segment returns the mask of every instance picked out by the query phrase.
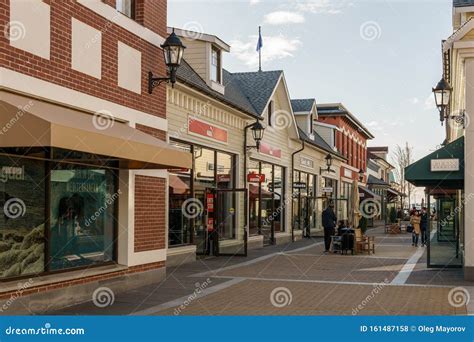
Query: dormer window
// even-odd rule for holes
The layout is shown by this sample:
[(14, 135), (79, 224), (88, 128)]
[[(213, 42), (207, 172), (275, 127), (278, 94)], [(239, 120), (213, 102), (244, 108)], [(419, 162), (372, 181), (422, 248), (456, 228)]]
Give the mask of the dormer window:
[(274, 110), (274, 105), (273, 101), (270, 101), (268, 105), (268, 110), (267, 108), (268, 114), (267, 112), (268, 120), (268, 124), (269, 126), (273, 126), (272, 118)]
[(135, 0), (116, 0), (116, 10), (120, 12), (128, 17), (132, 19), (135, 19)]
[(215, 47), (213, 46), (211, 50), (211, 74), (210, 76), (212, 81), (221, 84), (221, 51)]

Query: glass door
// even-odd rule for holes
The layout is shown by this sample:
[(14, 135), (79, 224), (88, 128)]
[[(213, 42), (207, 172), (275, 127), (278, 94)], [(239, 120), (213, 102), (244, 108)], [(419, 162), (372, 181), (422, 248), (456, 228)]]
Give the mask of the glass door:
[(217, 244), (216, 255), (247, 256), (247, 245), (248, 229), (246, 221), (247, 203), (247, 189), (218, 189), (215, 198), (214, 232)]
[[(460, 224), (459, 220), (461, 207), (457, 206), (457, 200), (449, 196), (441, 196), (436, 199), (436, 209), (437, 217), (434, 215), (430, 215), (428, 234), (428, 267), (462, 267), (462, 256), (460, 252), (459, 239), (459, 228)], [(430, 200), (427, 207), (430, 208)]]

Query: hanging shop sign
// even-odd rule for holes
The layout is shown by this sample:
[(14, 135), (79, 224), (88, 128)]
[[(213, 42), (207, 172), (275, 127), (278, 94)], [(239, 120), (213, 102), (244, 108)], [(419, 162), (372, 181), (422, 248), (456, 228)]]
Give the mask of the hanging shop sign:
[(260, 174), (252, 173), (247, 175), (247, 181), (250, 183), (261, 183), (265, 182), (265, 174)]
[(432, 159), (431, 162), (431, 171), (434, 172), (443, 172), (458, 171), (460, 170), (460, 166), (459, 159)]
[(218, 174), (217, 177), (217, 182), (219, 183), (230, 182), (231, 178), (232, 177), (228, 174)]
[(193, 117), (188, 117), (188, 130), (189, 134), (195, 135), (218, 142), (227, 144), (228, 140), (228, 130), (224, 129), (200, 120)]
[(282, 153), (281, 149), (278, 149), (266, 143), (262, 142), (260, 144), (259, 152), (276, 158), (281, 158), (282, 154)]
[(306, 189), (307, 186), (306, 183), (302, 182), (294, 182), (293, 184), (293, 188), (296, 189)]
[(331, 193), (333, 192), (333, 188), (331, 187), (323, 187), (322, 190), (323, 193)]

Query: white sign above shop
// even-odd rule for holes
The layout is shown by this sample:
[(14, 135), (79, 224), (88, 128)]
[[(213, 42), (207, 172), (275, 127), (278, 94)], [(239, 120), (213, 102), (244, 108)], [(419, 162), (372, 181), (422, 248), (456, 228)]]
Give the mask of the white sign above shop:
[(431, 162), (431, 172), (441, 172), (458, 171), (460, 170), (460, 166), (459, 159), (453, 159), (432, 159)]

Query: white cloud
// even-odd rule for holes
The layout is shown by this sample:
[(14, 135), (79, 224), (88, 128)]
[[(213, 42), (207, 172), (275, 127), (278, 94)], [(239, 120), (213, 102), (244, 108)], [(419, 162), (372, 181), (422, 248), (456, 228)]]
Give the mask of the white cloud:
[(416, 97), (414, 97), (410, 99), (409, 102), (413, 104), (414, 104), (414, 105), (419, 103), (419, 99)]
[[(281, 34), (276, 36), (263, 36), (262, 61), (263, 66), (272, 61), (292, 57), (297, 50), (302, 46), (302, 42), (297, 38), (289, 38)], [(249, 37), (247, 41), (235, 40), (230, 42), (232, 47), (232, 54), (240, 60), (246, 65), (250, 67), (254, 67), (258, 65), (258, 54), (256, 48), (258, 37), (254, 35)]]
[(255, 5), (261, 2), (261, 0), (250, 0), (250, 5)]
[(424, 109), (427, 110), (431, 110), (436, 109), (436, 104), (434, 100), (434, 97), (431, 93), (426, 99), (424, 103)]
[(264, 18), (264, 23), (272, 25), (291, 24), (295, 24), (302, 23), (306, 20), (305, 19), (303, 15), (299, 13), (287, 11), (276, 11), (265, 15)]
[(297, 1), (295, 8), (300, 11), (305, 12), (309, 12), (319, 14), (319, 13), (326, 14), (338, 14), (342, 12), (344, 8), (348, 7), (353, 6), (353, 2), (346, 0), (303, 0), (301, 1)]

